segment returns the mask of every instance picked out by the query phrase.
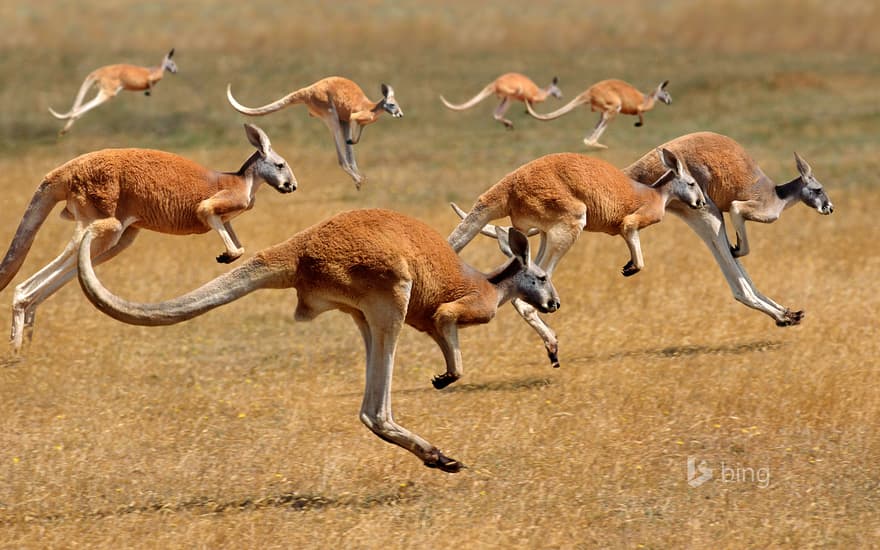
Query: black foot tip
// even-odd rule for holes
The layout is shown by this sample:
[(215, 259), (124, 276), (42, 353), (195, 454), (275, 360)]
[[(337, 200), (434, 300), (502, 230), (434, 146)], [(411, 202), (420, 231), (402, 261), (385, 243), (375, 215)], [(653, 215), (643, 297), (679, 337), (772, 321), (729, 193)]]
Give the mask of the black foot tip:
[(784, 320), (778, 321), (776, 322), (777, 326), (781, 327), (785, 327), (797, 325), (804, 319), (805, 313), (802, 309), (798, 311), (786, 311)]
[(224, 253), (216, 257), (216, 261), (219, 263), (228, 264), (233, 262), (239, 257), (234, 257), (228, 254), (228, 253)]
[(443, 389), (451, 384), (457, 380), (458, 378), (445, 373), (446, 374), (435, 376), (432, 380), (432, 384), (435, 389), (439, 390)]
[(449, 473), (457, 473), (466, 468), (466, 466), (454, 459), (447, 457), (441, 453), (438, 452), (438, 456), (431, 460), (423, 462), (428, 468), (437, 469)]
[(640, 269), (635, 267), (631, 261), (624, 266), (621, 270), (622, 276), (629, 277), (636, 274), (636, 273), (640, 272)]

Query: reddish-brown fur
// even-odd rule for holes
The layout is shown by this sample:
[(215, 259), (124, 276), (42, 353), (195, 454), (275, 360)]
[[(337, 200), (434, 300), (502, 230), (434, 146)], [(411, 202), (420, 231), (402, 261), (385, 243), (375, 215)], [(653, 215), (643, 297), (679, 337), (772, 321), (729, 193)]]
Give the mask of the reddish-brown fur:
[(45, 178), (45, 191), (57, 201), (67, 200), (62, 216), (71, 219), (97, 219), (112, 217), (121, 220), (136, 219), (132, 227), (179, 235), (205, 233), (212, 229), (198, 212), (200, 203), (211, 198), (210, 208), (225, 221), (253, 207), (253, 197), (241, 192), (241, 179), (234, 174), (214, 171), (181, 156), (163, 151), (143, 149), (106, 149), (80, 156), (51, 171)]
[(549, 94), (546, 90), (540, 87), (528, 77), (520, 73), (512, 72), (501, 75), (490, 84), (492, 91), (499, 99), (508, 98), (524, 102), (540, 103), (546, 100)]
[[(698, 132), (678, 137), (661, 146), (674, 152), (686, 161), (693, 176), (719, 209), (724, 212), (728, 211), (732, 202), (736, 200), (748, 200), (757, 198), (756, 194), (768, 179), (756, 162), (738, 142), (726, 136), (710, 132)], [(625, 169), (626, 173), (636, 180), (644, 182), (653, 180), (658, 173), (662, 175), (663, 167), (654, 154), (649, 152)]]

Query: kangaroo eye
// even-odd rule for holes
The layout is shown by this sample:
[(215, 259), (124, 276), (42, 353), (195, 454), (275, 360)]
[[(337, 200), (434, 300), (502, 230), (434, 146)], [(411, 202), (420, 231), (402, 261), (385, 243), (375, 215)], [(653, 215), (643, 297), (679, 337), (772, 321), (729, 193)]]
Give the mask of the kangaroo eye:
[(545, 283), (547, 280), (547, 276), (545, 275), (541, 275), (537, 277), (537, 280), (542, 283)]
[(275, 166), (279, 170), (284, 168), (284, 164), (282, 163), (276, 163)]

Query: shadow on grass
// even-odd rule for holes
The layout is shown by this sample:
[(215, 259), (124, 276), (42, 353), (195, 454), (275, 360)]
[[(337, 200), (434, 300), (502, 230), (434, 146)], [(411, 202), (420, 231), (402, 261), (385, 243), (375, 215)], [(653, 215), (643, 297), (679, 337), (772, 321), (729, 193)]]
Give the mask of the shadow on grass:
[(672, 346), (660, 348), (650, 348), (634, 350), (626, 350), (603, 355), (585, 355), (577, 357), (568, 358), (566, 362), (597, 362), (627, 358), (636, 357), (675, 358), (702, 355), (737, 355), (745, 353), (764, 352), (781, 349), (784, 345), (782, 341), (766, 340), (759, 340), (750, 342), (736, 343), (718, 346), (702, 345), (692, 345)]
[(208, 497), (196, 497), (178, 502), (134, 504), (106, 510), (96, 510), (79, 514), (52, 514), (32, 515), (24, 511), (12, 514), (3, 514), (3, 507), (0, 503), (0, 526), (23, 522), (39, 522), (50, 523), (126, 516), (130, 514), (158, 514), (195, 513), (199, 515), (223, 514), (255, 511), (267, 509), (288, 509), (292, 511), (318, 511), (330, 508), (343, 508), (364, 509), (380, 506), (387, 506), (412, 501), (421, 497), (421, 492), (416, 489), (414, 483), (409, 482), (396, 487), (393, 491), (360, 497), (353, 496), (338, 498), (334, 498), (318, 495), (309, 495), (291, 492), (257, 498), (249, 498), (220, 502)]

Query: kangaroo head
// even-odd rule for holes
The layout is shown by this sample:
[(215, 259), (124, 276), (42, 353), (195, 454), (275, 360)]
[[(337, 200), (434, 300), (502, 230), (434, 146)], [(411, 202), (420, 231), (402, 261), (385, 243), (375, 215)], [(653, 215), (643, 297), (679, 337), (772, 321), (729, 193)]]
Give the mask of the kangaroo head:
[(671, 151), (665, 148), (658, 148), (658, 154), (660, 161), (668, 171), (650, 186), (655, 188), (659, 188), (665, 185), (670, 185), (668, 199), (676, 199), (686, 204), (692, 208), (702, 208), (706, 203), (705, 196), (700, 186), (690, 172), (686, 164), (676, 155)]
[(175, 63), (172, 59), (174, 52), (174, 47), (169, 52), (163, 59), (162, 66), (163, 70), (170, 72), (172, 74), (176, 74), (178, 69)]
[(383, 83), (381, 86), (381, 91), (383, 98), (381, 101), (381, 107), (392, 116), (396, 118), (403, 117), (403, 112), (400, 108), (396, 100), (394, 91), (392, 87)]
[(244, 124), (249, 142), (258, 149), (258, 154), (253, 166), (254, 174), (281, 193), (289, 193), (295, 191), (297, 187), (297, 182), (286, 160), (279, 155), (273, 150), (269, 139), (263, 130), (253, 124)]
[(543, 313), (552, 313), (559, 309), (560, 303), (558, 295), (549, 275), (539, 266), (531, 261), (529, 241), (525, 234), (512, 227), (505, 228), (497, 225), (496, 232), (500, 248), (504, 254), (512, 258), (511, 262), (517, 266), (518, 270), (513, 276), (516, 297), (523, 300)]
[(555, 98), (560, 99), (564, 96), (558, 86), (558, 77), (554, 76), (551, 83), (545, 90), (547, 94)]
[(826, 193), (823, 186), (813, 175), (810, 165), (799, 155), (795, 152), (796, 165), (804, 184), (801, 193), (801, 200), (807, 205), (815, 209), (824, 216), (833, 213), (833, 205)]
[(667, 105), (671, 104), (672, 100), (671, 95), (666, 91), (669, 81), (665, 80), (660, 84), (658, 86), (652, 95), (655, 99), (660, 101)]

